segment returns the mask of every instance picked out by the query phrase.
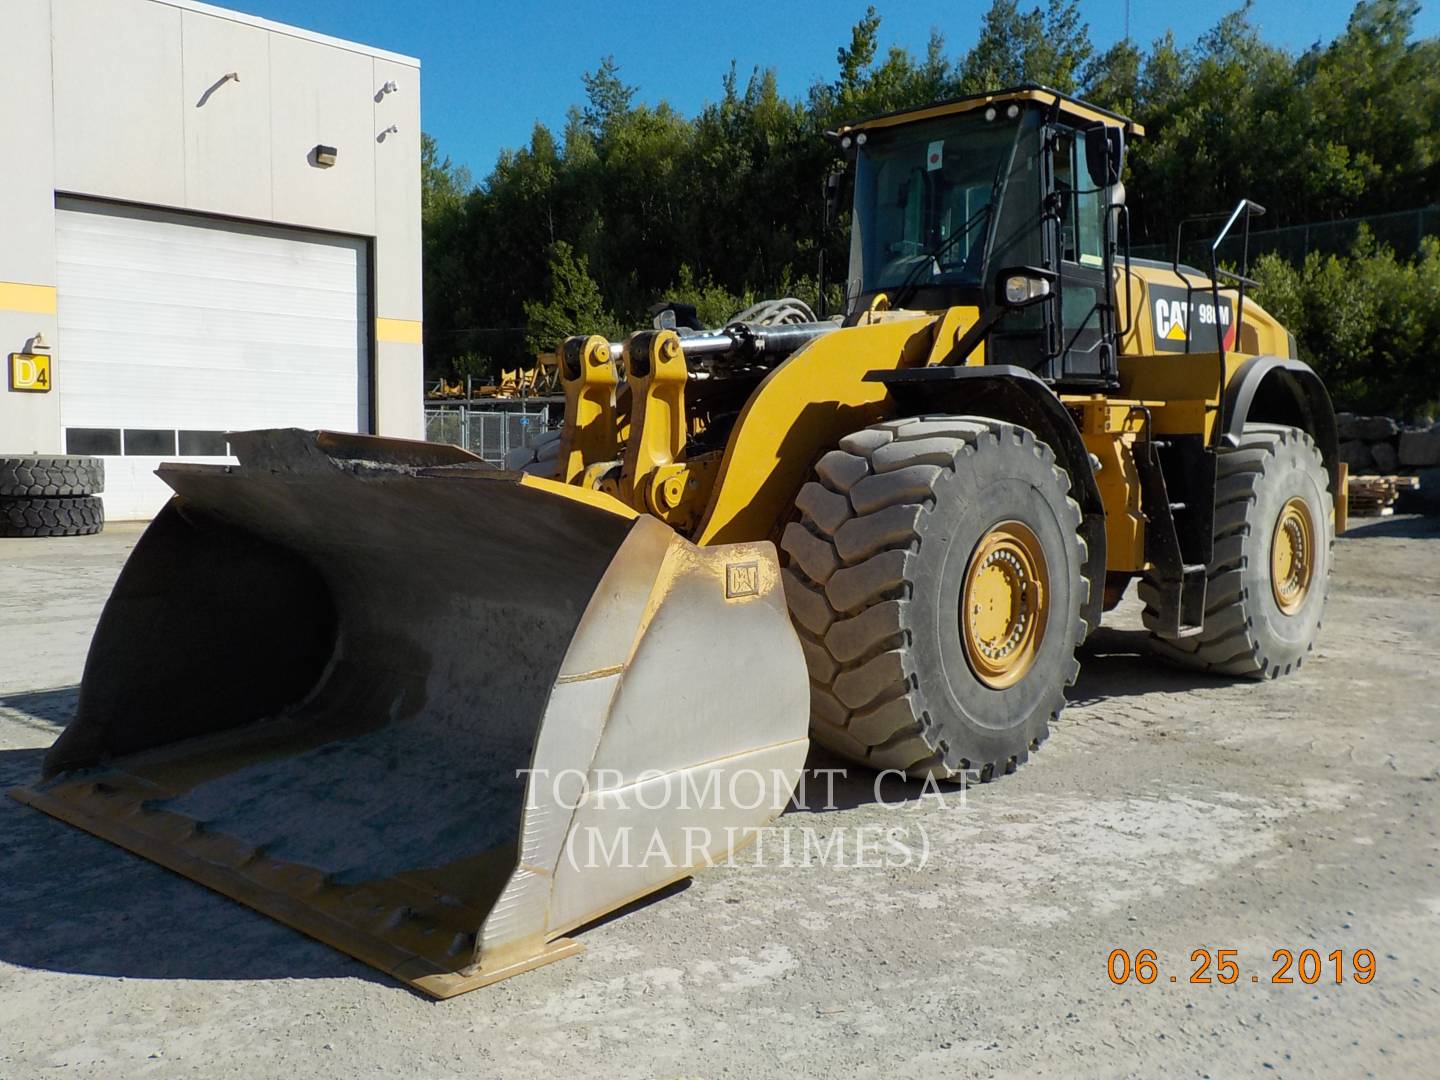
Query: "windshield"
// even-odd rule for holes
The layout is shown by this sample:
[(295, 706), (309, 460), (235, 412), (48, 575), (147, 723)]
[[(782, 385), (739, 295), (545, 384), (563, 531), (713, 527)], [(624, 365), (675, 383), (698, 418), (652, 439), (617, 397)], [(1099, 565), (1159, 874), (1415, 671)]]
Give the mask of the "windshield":
[(859, 152), (856, 175), (855, 220), (860, 292), (941, 284), (980, 285), (989, 223), (1005, 179), (1019, 126), (1014, 120), (987, 120), (978, 112), (928, 123), (868, 132), (866, 142)]

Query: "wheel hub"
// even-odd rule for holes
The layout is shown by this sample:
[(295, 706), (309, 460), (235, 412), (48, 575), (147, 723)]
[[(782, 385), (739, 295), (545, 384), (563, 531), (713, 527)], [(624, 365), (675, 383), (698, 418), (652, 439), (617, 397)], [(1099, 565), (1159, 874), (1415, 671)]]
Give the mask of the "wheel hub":
[(1043, 637), (1048, 593), (1048, 573), (1042, 546), (1032, 530), (1018, 521), (1006, 521), (992, 527), (972, 552), (964, 583), (960, 619), (966, 657), (978, 679), (993, 689), (1003, 689), (1020, 681), (1033, 664)]
[(1277, 519), (1272, 540), (1271, 559), (1271, 577), (1272, 589), (1277, 605), (1284, 614), (1291, 615), (1300, 609), (1308, 595), (1312, 579), (1315, 559), (1315, 530), (1313, 516), (1305, 500), (1297, 496), (1286, 502)]

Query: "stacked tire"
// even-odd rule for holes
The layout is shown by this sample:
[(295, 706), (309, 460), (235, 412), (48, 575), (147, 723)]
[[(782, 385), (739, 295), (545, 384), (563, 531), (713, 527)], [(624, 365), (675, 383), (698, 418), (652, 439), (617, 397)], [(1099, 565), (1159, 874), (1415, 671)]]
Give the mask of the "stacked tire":
[(103, 504), (98, 495), (104, 490), (104, 465), (98, 457), (69, 456), (0, 457), (0, 537), (47, 537), (89, 535), (101, 532), (104, 524)]

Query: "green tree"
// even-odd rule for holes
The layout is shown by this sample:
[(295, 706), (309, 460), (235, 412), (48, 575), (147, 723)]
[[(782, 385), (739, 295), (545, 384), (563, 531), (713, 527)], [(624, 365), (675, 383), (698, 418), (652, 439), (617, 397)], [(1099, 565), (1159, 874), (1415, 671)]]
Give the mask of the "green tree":
[(1134, 116), (1138, 111), (1137, 105), (1141, 100), (1141, 75), (1144, 56), (1129, 40), (1122, 40), (1104, 52), (1092, 57), (1086, 66), (1084, 78), (1086, 99), (1101, 107), (1129, 116)]
[[(690, 117), (662, 102), (641, 105), (611, 56), (582, 78), (585, 93), (555, 130), (537, 124), (526, 144), (503, 152), (477, 186), (427, 138), (422, 160), (427, 365), (433, 370), (487, 358), (508, 368), (576, 327), (645, 325), (651, 304), (670, 295), (691, 300), (716, 322), (729, 302), (793, 292), (813, 303), (820, 250), (833, 270), (847, 265), (846, 215), (828, 232), (822, 225), (822, 182), (844, 159), (824, 133), (870, 115), (1032, 80), (1079, 94), (1140, 121), (1148, 132), (1129, 146), (1126, 186), (1135, 243), (1171, 243), (1179, 219), (1200, 212), (1228, 211), (1242, 195), (1266, 205), (1265, 227), (1409, 208), (1433, 202), (1440, 187), (1440, 39), (1415, 37), (1415, 0), (1361, 0), (1342, 33), (1297, 55), (1267, 43), (1243, 5), (1191, 43), (1167, 34), (1146, 46), (1123, 41), (1097, 53), (1074, 0), (992, 0), (976, 24), (974, 45), (955, 53), (935, 30), (920, 51), (889, 42), (879, 12), (869, 7), (838, 45), (834, 66), (796, 99), (781, 93), (775, 71), (731, 63), (712, 102)], [(1294, 269), (1295, 333), (1350, 397), (1408, 395), (1395, 371), (1408, 370), (1415, 319), (1398, 307), (1376, 315), (1354, 289), (1389, 289), (1423, 311), (1434, 260), (1410, 264), (1376, 250)], [(1281, 270), (1267, 270), (1267, 297), (1283, 297)]]
[(582, 75), (582, 81), (586, 92), (587, 104), (582, 113), (584, 121), (595, 134), (602, 135), (618, 119), (624, 117), (629, 110), (637, 87), (626, 84), (619, 78), (619, 68), (612, 55), (607, 55), (602, 60), (596, 71)]
[(577, 255), (568, 243), (559, 240), (550, 247), (547, 299), (543, 301), (526, 301), (523, 306), (528, 326), (525, 343), (531, 354), (552, 351), (567, 337), (578, 334), (601, 334), (612, 337), (620, 334), (620, 327), (606, 308), (599, 287), (589, 273), (588, 260), (582, 255)]
[(463, 250), (458, 238), (465, 225), (466, 200), (474, 185), (466, 167), (454, 164), (448, 156), (441, 158), (434, 137), (421, 133), (421, 204), (424, 324), (426, 367), (431, 374), (448, 368), (454, 351), (456, 318), (463, 316), (471, 301)]
[(838, 74), (836, 81), (836, 89), (841, 92), (858, 89), (862, 86), (865, 75), (877, 54), (878, 46), (878, 35), (881, 19), (873, 5), (870, 5), (864, 17), (852, 28), (850, 45), (840, 47), (837, 51)]
[(1094, 51), (1086, 24), (1081, 20), (1075, 0), (1047, 0), (1046, 8), (1020, 12), (1017, 0), (995, 0), (982, 19), (979, 37), (961, 65), (960, 88), (965, 93), (977, 93), (1025, 83), (1039, 83), (1070, 94), (1079, 89), (1082, 74)]
[(665, 293), (666, 298), (695, 306), (698, 319), (702, 326), (711, 328), (724, 326), (730, 318), (755, 302), (753, 293), (734, 294), (710, 279), (698, 280), (688, 264), (682, 264), (676, 281)]
[(1295, 90), (1288, 104), (1287, 121), (1295, 129), (1307, 133), (1303, 156), (1293, 164), (1293, 182), (1299, 186), (1303, 217), (1333, 217), (1374, 210), (1376, 203), (1398, 208), (1432, 202), (1440, 182), (1440, 40), (1411, 41), (1419, 5), (1411, 0), (1371, 0), (1357, 4), (1344, 32), (1325, 47), (1315, 46), (1295, 63)]
[(468, 168), (453, 163), (448, 155), (441, 158), (436, 141), (430, 134), (421, 132), (421, 166), (422, 220), (429, 220), (439, 213), (455, 208), (474, 186)]
[(1255, 297), (1297, 336), (1301, 357), (1321, 374), (1338, 406), (1364, 412), (1391, 412), (1419, 417), (1440, 399), (1440, 366), (1434, 363), (1434, 343), (1440, 333), (1440, 239), (1426, 236), (1414, 261), (1401, 261), (1363, 227), (1346, 255), (1310, 254), (1299, 267), (1270, 254), (1258, 260), (1253, 272), (1260, 285)]

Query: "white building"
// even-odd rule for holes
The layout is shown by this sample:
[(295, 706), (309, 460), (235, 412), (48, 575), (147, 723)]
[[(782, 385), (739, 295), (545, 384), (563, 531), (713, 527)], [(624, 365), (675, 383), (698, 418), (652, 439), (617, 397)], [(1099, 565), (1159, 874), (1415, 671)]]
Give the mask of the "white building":
[[(150, 517), (169, 494), (152, 472), (160, 460), (225, 461), (225, 431), (288, 425), (422, 438), (419, 62), (188, 0), (3, 0), (0, 4), (0, 103), (0, 356), (7, 357), (5, 385), (0, 391), (0, 454), (69, 453), (104, 455), (107, 475), (104, 500), (111, 519)], [(35, 386), (36, 363), (8, 355), (49, 357), (49, 373)]]

